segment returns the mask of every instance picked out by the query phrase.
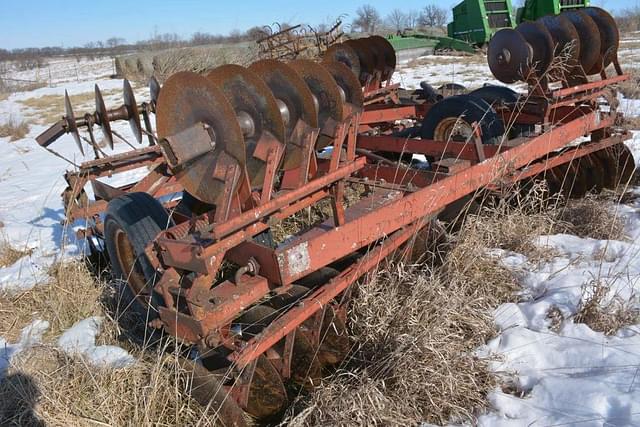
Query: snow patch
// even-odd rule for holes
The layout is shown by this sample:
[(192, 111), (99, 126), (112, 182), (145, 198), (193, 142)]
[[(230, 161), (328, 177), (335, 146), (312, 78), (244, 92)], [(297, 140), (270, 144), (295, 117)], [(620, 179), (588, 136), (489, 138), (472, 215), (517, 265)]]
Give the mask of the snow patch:
[(120, 347), (111, 345), (106, 345), (96, 346), (96, 338), (99, 333), (103, 318), (98, 316), (94, 316), (77, 322), (60, 336), (58, 340), (58, 345), (62, 350), (71, 355), (78, 355), (87, 358), (90, 363), (95, 366), (101, 366), (115, 368), (122, 368), (130, 366), (135, 363), (135, 359), (125, 350)]
[(24, 350), (34, 346), (42, 342), (42, 337), (49, 327), (49, 322), (37, 319), (22, 329), (20, 338), (17, 343), (12, 344), (8, 343), (4, 338), (0, 337), (0, 379), (4, 376), (9, 366), (12, 357)]

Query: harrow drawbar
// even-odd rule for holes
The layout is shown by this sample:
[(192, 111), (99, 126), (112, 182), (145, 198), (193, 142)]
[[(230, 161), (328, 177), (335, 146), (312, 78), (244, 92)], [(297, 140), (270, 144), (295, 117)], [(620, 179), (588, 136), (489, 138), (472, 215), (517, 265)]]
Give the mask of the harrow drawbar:
[[(395, 52), (384, 38), (372, 37), (333, 44), (318, 61), (265, 59), (246, 67), (224, 65), (204, 75), (182, 72), (169, 77), (161, 86), (152, 80), (152, 101), (137, 105), (130, 84), (124, 81), (124, 105), (108, 110), (96, 85), (96, 111), (76, 119), (67, 96), (66, 115), (37, 139), (47, 150), (62, 135), (71, 134), (84, 155), (83, 141), (91, 146), (94, 157), (64, 175), (69, 185), (63, 194), (69, 222), (83, 219), (88, 226), (82, 233), (97, 251), (107, 252), (114, 277), (127, 281), (127, 298), (150, 332), (163, 331), (176, 337), (197, 356), (184, 360), (193, 374), (193, 396), (203, 403), (216, 405), (218, 419), (225, 425), (244, 425), (248, 416), (267, 420), (283, 412), (294, 390), (307, 389), (346, 357), (350, 348), (347, 312), (356, 282), (388, 256), (401, 251), (409, 256), (412, 240), (426, 232), (436, 219), (446, 220), (463, 199), (507, 191), (524, 191), (531, 182), (545, 180), (550, 192), (575, 197), (627, 182), (634, 170), (632, 157), (623, 143), (630, 135), (620, 126), (622, 116), (616, 109), (615, 84), (627, 79), (614, 56), (598, 56), (597, 61), (614, 63), (617, 76), (607, 77), (602, 67), (592, 79), (583, 66), (573, 74), (530, 69), (535, 76), (517, 74), (505, 77), (529, 82), (528, 95), (520, 95), (505, 87), (486, 86), (466, 94), (436, 98), (428, 85), (411, 92), (390, 82), (396, 65)], [(513, 61), (536, 53), (537, 45), (518, 39), (519, 47), (498, 33), (489, 49), (489, 62), (499, 62), (496, 78), (518, 68), (493, 55), (496, 51)], [(102, 178), (141, 167), (149, 170), (141, 180), (122, 186), (110, 186)], [(107, 154), (92, 132), (99, 125), (108, 148), (125, 143), (134, 149), (118, 154)], [(128, 121), (135, 143), (120, 141), (110, 123)], [(546, 24), (560, 35), (573, 34), (564, 18)], [(79, 129), (85, 129), (90, 137), (82, 139)], [(311, 208), (319, 213), (310, 221)]]

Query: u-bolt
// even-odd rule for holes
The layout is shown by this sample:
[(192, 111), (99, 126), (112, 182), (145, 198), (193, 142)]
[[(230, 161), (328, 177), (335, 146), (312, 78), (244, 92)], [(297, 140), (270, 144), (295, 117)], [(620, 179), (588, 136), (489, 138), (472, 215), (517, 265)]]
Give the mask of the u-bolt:
[(251, 257), (248, 261), (246, 265), (241, 267), (237, 270), (235, 274), (234, 279), (236, 286), (240, 282), (241, 278), (245, 274), (250, 274), (254, 276), (259, 272), (260, 268), (259, 264), (255, 258)]

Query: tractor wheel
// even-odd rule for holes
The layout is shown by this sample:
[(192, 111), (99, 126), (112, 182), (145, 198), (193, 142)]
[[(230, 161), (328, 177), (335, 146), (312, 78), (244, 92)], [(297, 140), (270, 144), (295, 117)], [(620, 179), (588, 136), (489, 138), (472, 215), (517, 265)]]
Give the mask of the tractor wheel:
[[(120, 297), (116, 309), (119, 319), (123, 318), (122, 314), (129, 314), (136, 317), (135, 321), (146, 325), (152, 320), (158, 317), (158, 306), (163, 304), (161, 296), (154, 291), (153, 287), (158, 278), (158, 273), (151, 264), (145, 252), (147, 245), (152, 242), (161, 231), (173, 225), (166, 210), (157, 200), (147, 193), (130, 193), (111, 200), (107, 208), (104, 223), (104, 232), (106, 249), (110, 260), (112, 275), (114, 279), (126, 282), (126, 286), (120, 286)], [(145, 330), (145, 342), (149, 337), (148, 332), (154, 335), (155, 330)]]
[(499, 143), (504, 133), (504, 127), (502, 121), (493, 108), (485, 100), (468, 95), (458, 95), (441, 100), (432, 107), (424, 118), (421, 130), (421, 138), (443, 141), (451, 141), (466, 142), (472, 140), (474, 131), (472, 123), (478, 123), (481, 128), (482, 140), (483, 144), (495, 144)]

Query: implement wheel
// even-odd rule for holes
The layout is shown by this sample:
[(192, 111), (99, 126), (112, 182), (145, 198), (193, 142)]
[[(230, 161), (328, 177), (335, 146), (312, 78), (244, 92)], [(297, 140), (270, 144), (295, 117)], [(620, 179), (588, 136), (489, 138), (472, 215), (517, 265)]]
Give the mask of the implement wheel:
[(107, 208), (104, 223), (104, 232), (106, 249), (110, 260), (113, 279), (125, 281), (128, 286), (122, 286), (118, 303), (118, 312), (132, 314), (145, 324), (158, 317), (157, 307), (162, 304), (162, 297), (154, 291), (153, 287), (158, 279), (158, 273), (151, 264), (145, 252), (147, 245), (152, 242), (161, 231), (172, 225), (169, 215), (161, 204), (148, 193), (130, 193), (111, 200)]
[(492, 107), (485, 100), (468, 95), (458, 95), (443, 99), (434, 105), (424, 118), (421, 130), (421, 138), (442, 141), (470, 142), (473, 138), (474, 130), (472, 125), (474, 122), (480, 125), (482, 144), (495, 144), (499, 143), (504, 133), (504, 126), (500, 118)]

